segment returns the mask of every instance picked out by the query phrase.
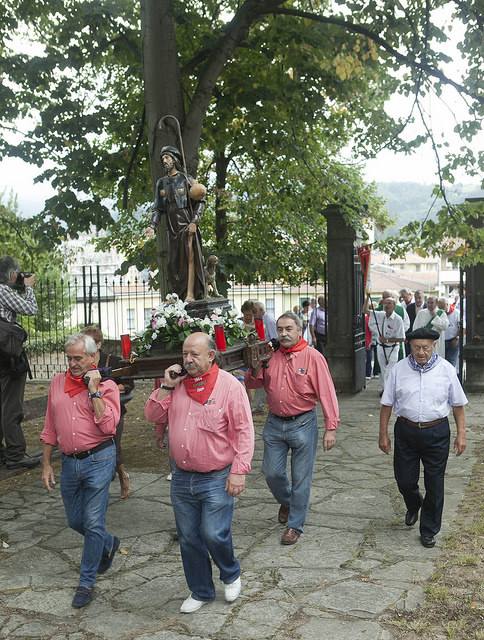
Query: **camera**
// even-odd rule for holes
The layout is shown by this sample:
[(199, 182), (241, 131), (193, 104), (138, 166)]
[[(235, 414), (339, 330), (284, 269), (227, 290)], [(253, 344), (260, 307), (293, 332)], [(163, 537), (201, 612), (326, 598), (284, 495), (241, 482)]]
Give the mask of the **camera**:
[(25, 290), (25, 278), (31, 277), (33, 273), (25, 272), (18, 272), (17, 277), (15, 282), (12, 286), (12, 288), (20, 292), (24, 292)]

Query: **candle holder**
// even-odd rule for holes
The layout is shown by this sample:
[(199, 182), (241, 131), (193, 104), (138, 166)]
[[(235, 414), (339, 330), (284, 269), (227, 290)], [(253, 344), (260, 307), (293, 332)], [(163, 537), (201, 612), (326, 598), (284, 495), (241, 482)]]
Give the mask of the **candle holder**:
[(131, 353), (132, 349), (131, 339), (129, 335), (130, 334), (123, 334), (120, 336), (121, 344), (121, 351), (122, 359), (125, 360), (129, 360), (130, 358)]
[(263, 321), (262, 319), (254, 319), (255, 329), (258, 336), (259, 340), (265, 340), (265, 333)]
[(215, 342), (217, 350), (222, 351), (226, 351), (227, 347), (227, 344), (223, 326), (221, 325), (215, 325), (214, 329), (215, 333)]

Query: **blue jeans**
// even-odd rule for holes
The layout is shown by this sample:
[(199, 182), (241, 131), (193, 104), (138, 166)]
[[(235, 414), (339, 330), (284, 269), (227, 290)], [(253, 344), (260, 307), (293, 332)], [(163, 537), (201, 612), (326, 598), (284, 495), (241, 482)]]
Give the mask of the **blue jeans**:
[[(289, 506), (289, 516), (287, 526), (302, 532), (308, 508), (313, 469), (317, 449), (318, 437), (318, 430), (316, 412), (314, 409), (293, 420), (282, 420), (270, 412), (263, 431), (264, 451), (262, 470), (269, 488), (279, 504)], [(291, 450), (291, 480), (289, 480), (286, 469), (288, 451)]]
[(116, 449), (114, 444), (83, 459), (77, 459), (62, 455), (61, 492), (69, 526), (85, 537), (80, 569), (80, 586), (91, 587), (95, 584), (97, 571), (103, 554), (108, 555), (113, 547), (113, 536), (105, 530), (105, 522), (109, 496), (109, 488), (115, 468), (116, 458)]
[(184, 471), (175, 466), (171, 484), (171, 499), (174, 511), (185, 577), (193, 598), (202, 601), (209, 601), (215, 599), (215, 589), (212, 578), (211, 557), (220, 571), (220, 579), (227, 584), (234, 582), (240, 575), (240, 565), (234, 554), (231, 529), (234, 504), (234, 498), (226, 493), (225, 486), (231, 467), (218, 471), (206, 473)]

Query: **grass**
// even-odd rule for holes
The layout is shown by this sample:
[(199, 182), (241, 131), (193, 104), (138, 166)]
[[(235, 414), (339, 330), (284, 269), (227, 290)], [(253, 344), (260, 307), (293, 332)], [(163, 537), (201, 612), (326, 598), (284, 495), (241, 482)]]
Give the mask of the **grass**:
[[(395, 611), (392, 618), (387, 618), (386, 622), (391, 625), (392, 636), (397, 640), (414, 640), (418, 637), (427, 640), (484, 640), (484, 503), (483, 498), (484, 476), (484, 463), (476, 462), (473, 470), (472, 479), (467, 488), (453, 528), (454, 532), (445, 539), (435, 571), (425, 586), (425, 603), (413, 612)], [(477, 461), (484, 459), (484, 443), (476, 454)]]

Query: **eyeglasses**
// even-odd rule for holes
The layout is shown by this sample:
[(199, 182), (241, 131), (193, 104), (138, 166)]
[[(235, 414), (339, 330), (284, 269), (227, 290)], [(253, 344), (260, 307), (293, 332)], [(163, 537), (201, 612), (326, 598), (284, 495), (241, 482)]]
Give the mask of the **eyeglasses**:
[(429, 353), (433, 350), (433, 346), (420, 346), (412, 345), (412, 350), (418, 353), (420, 352)]

